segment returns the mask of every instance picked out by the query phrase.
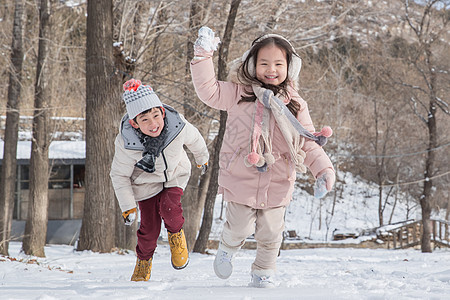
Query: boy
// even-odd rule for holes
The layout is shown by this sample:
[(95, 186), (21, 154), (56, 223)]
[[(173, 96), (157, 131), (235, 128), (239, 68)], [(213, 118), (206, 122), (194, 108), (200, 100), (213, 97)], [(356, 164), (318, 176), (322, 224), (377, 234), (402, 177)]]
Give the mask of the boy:
[(170, 106), (162, 104), (150, 86), (142, 85), (140, 81), (132, 79), (124, 84), (123, 99), (126, 105), (127, 114), (123, 117), (120, 126), (120, 131), (115, 140), (115, 152), (110, 174), (118, 202), (126, 225), (131, 225), (136, 218), (137, 210), (136, 201), (139, 205), (140, 217), (140, 226), (137, 232), (138, 241), (136, 248), (137, 261), (131, 281), (149, 281), (151, 274), (152, 258), (157, 245), (157, 240), (160, 233), (162, 219), (167, 230), (171, 253), (172, 266), (176, 269), (182, 269), (187, 266), (189, 259), (185, 236), (182, 227), (184, 223), (184, 218), (182, 212), (181, 197), (189, 179), (191, 166), (189, 159), (183, 148), (185, 144), (193, 154), (198, 167), (206, 171), (209, 156), (206, 144), (198, 130)]

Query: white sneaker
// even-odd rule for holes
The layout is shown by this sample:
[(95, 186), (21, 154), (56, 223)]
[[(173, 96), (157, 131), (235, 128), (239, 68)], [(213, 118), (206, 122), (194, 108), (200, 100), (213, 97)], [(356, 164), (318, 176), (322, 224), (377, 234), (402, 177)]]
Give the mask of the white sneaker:
[(254, 273), (251, 273), (252, 277), (251, 281), (249, 285), (250, 286), (258, 288), (273, 288), (275, 287), (275, 283), (272, 281), (271, 276), (267, 275), (258, 275)]
[(235, 255), (238, 250), (227, 249), (221, 244), (220, 244), (213, 264), (215, 273), (218, 277), (222, 279), (226, 279), (230, 277), (233, 271), (233, 264)]

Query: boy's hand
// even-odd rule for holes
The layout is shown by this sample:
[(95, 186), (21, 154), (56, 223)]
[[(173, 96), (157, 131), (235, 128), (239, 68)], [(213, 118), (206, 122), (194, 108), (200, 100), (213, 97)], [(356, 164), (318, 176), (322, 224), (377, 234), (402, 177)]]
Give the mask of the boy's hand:
[(123, 218), (125, 223), (125, 225), (132, 225), (136, 218), (137, 210), (136, 208), (132, 208), (132, 209), (126, 211), (122, 213)]
[(204, 26), (200, 28), (198, 33), (198, 37), (194, 44), (194, 56), (197, 57), (211, 57), (213, 56), (213, 52), (217, 50), (217, 47), (220, 42), (220, 40), (217, 36), (216, 38), (214, 32), (208, 27)]
[(202, 169), (201, 171), (201, 175), (203, 175), (207, 172), (208, 168), (208, 163), (206, 162), (205, 164), (201, 165), (197, 165), (197, 168), (201, 168)]

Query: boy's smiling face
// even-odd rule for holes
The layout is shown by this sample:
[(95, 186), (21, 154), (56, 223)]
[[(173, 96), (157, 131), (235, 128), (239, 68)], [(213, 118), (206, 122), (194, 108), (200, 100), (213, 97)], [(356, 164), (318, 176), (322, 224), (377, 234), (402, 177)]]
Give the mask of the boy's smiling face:
[(162, 112), (160, 108), (156, 107), (148, 111), (140, 114), (135, 117), (136, 121), (130, 119), (130, 123), (135, 129), (139, 128), (143, 134), (145, 134), (151, 137), (158, 137), (161, 133), (164, 127), (164, 117)]

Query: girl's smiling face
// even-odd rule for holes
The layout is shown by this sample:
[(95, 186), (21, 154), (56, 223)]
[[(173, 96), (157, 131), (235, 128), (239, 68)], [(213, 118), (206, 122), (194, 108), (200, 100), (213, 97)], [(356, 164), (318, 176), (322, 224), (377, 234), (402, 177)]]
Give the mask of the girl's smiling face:
[(143, 134), (145, 134), (151, 137), (158, 137), (161, 133), (164, 127), (164, 117), (159, 107), (155, 107), (145, 113), (140, 114), (136, 117), (136, 121), (130, 119), (130, 123), (135, 129), (139, 128)]
[(256, 63), (256, 78), (265, 84), (278, 85), (285, 81), (287, 77), (288, 67), (287, 63), (286, 54), (282, 49), (273, 44), (268, 45), (263, 47), (258, 51)]

